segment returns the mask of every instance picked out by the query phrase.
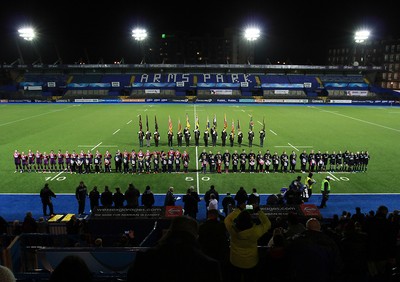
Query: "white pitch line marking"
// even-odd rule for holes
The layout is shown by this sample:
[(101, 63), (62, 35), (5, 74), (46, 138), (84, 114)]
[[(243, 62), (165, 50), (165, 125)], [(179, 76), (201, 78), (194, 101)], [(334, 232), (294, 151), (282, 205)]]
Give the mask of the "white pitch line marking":
[(293, 148), (297, 151), (299, 151), (299, 149), (292, 145), (293, 144), (288, 143), (289, 146)]
[(400, 132), (400, 129), (397, 129), (389, 127), (375, 123), (360, 119), (349, 116), (342, 114), (331, 111), (325, 110), (321, 110), (321, 111), (334, 114), (350, 119), (354, 120), (368, 124), (379, 127), (386, 129), (392, 130), (393, 131)]
[(114, 135), (120, 131), (120, 129), (116, 130), (113, 134)]
[(263, 125), (263, 123), (259, 121), (256, 121), (261, 125)]
[(129, 124), (133, 121), (131, 120), (126, 123), (127, 124)]
[(1, 126), (3, 126), (19, 122), (42, 116), (56, 112), (62, 111), (69, 108), (73, 107), (75, 106), (71, 106), (61, 109), (54, 110), (47, 112), (36, 115), (31, 116), (20, 119), (5, 123), (1, 124), (0, 125)]
[(50, 179), (50, 181), (52, 181), (62, 174), (64, 172), (62, 171), (57, 174), (57, 175)]
[(331, 173), (330, 172), (326, 172), (334, 179), (332, 180), (337, 180), (337, 181), (340, 179), (338, 178)]
[(99, 143), (90, 150), (93, 151), (93, 150), (98, 147), (103, 143), (101, 142)]
[[(197, 191), (198, 195), (200, 193), (199, 184), (199, 165), (198, 161), (196, 161), (196, 181)], [(193, 110), (194, 118), (196, 123), (197, 111), (198, 113), (198, 111), (196, 107), (196, 105), (194, 105)], [(199, 159), (198, 154), (198, 148), (197, 145), (195, 149), (196, 159), (197, 160)]]
[(270, 130), (269, 131), (275, 135), (277, 135), (277, 133), (273, 132), (275, 131)]

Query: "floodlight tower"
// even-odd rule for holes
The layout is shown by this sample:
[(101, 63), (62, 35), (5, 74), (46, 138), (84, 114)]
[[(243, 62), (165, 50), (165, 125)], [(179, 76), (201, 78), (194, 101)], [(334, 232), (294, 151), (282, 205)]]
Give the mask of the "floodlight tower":
[(136, 28), (132, 30), (132, 36), (136, 42), (137, 41), (139, 43), (142, 54), (142, 59), (141, 64), (145, 64), (145, 50), (144, 43), (148, 36), (148, 34), (146, 30), (142, 28)]
[(247, 63), (250, 64), (252, 62), (254, 62), (254, 44), (256, 40), (260, 37), (260, 29), (256, 27), (248, 27), (250, 28), (246, 28), (244, 32), (244, 38), (247, 40), (248, 44), (247, 48), (248, 50), (247, 59)]
[(366, 48), (362, 48), (363, 49), (359, 50), (360, 52), (357, 52), (357, 45), (364, 45), (364, 47), (365, 47), (366, 43), (369, 38), (370, 34), (370, 31), (365, 29), (363, 29), (355, 32), (354, 39), (355, 45), (354, 56), (354, 60), (353, 64), (356, 64), (357, 60), (356, 60), (358, 53), (360, 53), (360, 59), (362, 59), (362, 62), (364, 66), (366, 64), (365, 59), (366, 61)]

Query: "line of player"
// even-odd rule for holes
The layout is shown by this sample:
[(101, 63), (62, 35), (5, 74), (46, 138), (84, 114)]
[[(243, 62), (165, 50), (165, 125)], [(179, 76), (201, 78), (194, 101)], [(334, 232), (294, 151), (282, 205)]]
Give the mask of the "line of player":
[[(52, 172), (89, 173), (113, 172), (126, 173), (156, 173), (189, 172), (190, 155), (187, 151), (172, 148), (168, 151), (152, 151), (139, 149), (138, 151), (132, 150), (131, 152), (118, 150), (112, 155), (108, 149), (103, 155), (98, 149), (94, 154), (89, 150), (85, 153), (82, 149), (78, 154), (74, 149), (71, 153), (67, 150), (63, 154), (62, 150), (46, 152), (28, 150), (28, 153), (15, 150), (13, 155), (15, 167), (15, 172)], [(316, 172), (331, 171), (366, 172), (371, 155), (366, 151), (352, 152), (348, 150), (342, 151), (323, 152), (311, 150), (308, 154), (306, 150), (298, 155), (294, 149), (289, 155), (284, 150), (280, 155), (276, 150), (273, 154), (269, 149), (264, 154), (261, 150), (255, 153), (251, 149), (248, 154), (244, 148), (240, 153), (236, 150), (232, 153), (227, 149), (222, 154), (219, 149), (216, 154), (211, 150), (203, 149), (199, 156), (200, 172), (204, 173), (253, 172), (263, 173), (278, 172)]]

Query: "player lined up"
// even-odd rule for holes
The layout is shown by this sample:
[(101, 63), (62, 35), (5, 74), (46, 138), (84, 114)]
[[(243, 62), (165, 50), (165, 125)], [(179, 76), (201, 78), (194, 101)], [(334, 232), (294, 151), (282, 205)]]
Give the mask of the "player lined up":
[(319, 150), (316, 154), (312, 149), (309, 154), (304, 150), (298, 157), (294, 150), (289, 156), (284, 150), (280, 155), (276, 152), (272, 153), (268, 150), (263, 154), (260, 150), (256, 155), (252, 150), (248, 153), (244, 150), (239, 154), (236, 149), (232, 155), (227, 149), (222, 155), (219, 150), (215, 155), (212, 151), (208, 152), (204, 149), (199, 158), (202, 173), (213, 172), (221, 173), (223, 172), (228, 173), (229, 171), (236, 172), (248, 172), (252, 173), (257, 172), (263, 172), (267, 173), (274, 172), (289, 172), (293, 173), (298, 170), (296, 166), (300, 160), (300, 171), (303, 172), (344, 171), (354, 172), (359, 171), (366, 171), (370, 157), (368, 151), (363, 151), (355, 153), (346, 151), (343, 154), (340, 150), (337, 154), (334, 150), (332, 153), (326, 152), (322, 154)]
[[(75, 151), (62, 153), (60, 149), (56, 154), (52, 149), (49, 153), (37, 151), (33, 153), (30, 149), (27, 154), (15, 150), (14, 157), (15, 169), (21, 173), (25, 171), (46, 172), (66, 171), (72, 173), (112, 172), (129, 173), (188, 172), (190, 159), (188, 152), (171, 149), (167, 152), (161, 151), (150, 152), (150, 150), (136, 152), (134, 149), (130, 152), (117, 150), (113, 156), (107, 149), (104, 155), (97, 151), (93, 155), (91, 151), (76, 153)], [(274, 172), (294, 172), (298, 170), (299, 163), (301, 172), (346, 171), (350, 172), (367, 171), (370, 156), (368, 151), (358, 151), (354, 153), (347, 150), (343, 153), (334, 151), (330, 153), (327, 151), (323, 153), (312, 150), (308, 153), (304, 150), (298, 157), (294, 150), (289, 156), (284, 150), (281, 155), (276, 152), (272, 153), (268, 150), (264, 153), (260, 150), (256, 155), (252, 150), (248, 153), (244, 150), (239, 154), (236, 149), (232, 154), (227, 149), (223, 154), (219, 151), (215, 154), (211, 151), (207, 152), (205, 148), (198, 158), (202, 173), (213, 172), (219, 173), (226, 172), (263, 172), (267, 173)]]
[(130, 153), (126, 150), (122, 152), (119, 150), (113, 155), (107, 150), (104, 155), (97, 150), (94, 155), (90, 150), (84, 153), (83, 149), (80, 153), (66, 151), (63, 154), (60, 149), (56, 154), (52, 149), (49, 154), (45, 152), (41, 153), (38, 149), (34, 154), (30, 149), (27, 154), (15, 150), (13, 155), (16, 172), (51, 172), (64, 171), (72, 173), (90, 173), (111, 172), (113, 171), (122, 173), (179, 172), (188, 172), (189, 162), (190, 160), (189, 155), (186, 151), (182, 152), (172, 149), (167, 152), (161, 151), (150, 152), (148, 149), (145, 153), (141, 149), (137, 152), (133, 149)]

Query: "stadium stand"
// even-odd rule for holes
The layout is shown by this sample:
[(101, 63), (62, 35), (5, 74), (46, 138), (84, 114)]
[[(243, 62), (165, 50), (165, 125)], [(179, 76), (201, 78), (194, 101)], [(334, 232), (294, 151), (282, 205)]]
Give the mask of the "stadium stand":
[(198, 99), (255, 99), (259, 98), (272, 99), (322, 100), (326, 103), (329, 99), (346, 100), (398, 100), (399, 93), (380, 87), (378, 79), (381, 69), (377, 67), (347, 67), (311, 66), (260, 65), (127, 65), (54, 65), (29, 66), (1, 65), (0, 82), (0, 98), (12, 100), (31, 100), (46, 101), (84, 99), (131, 99), (172, 99), (194, 101)]

